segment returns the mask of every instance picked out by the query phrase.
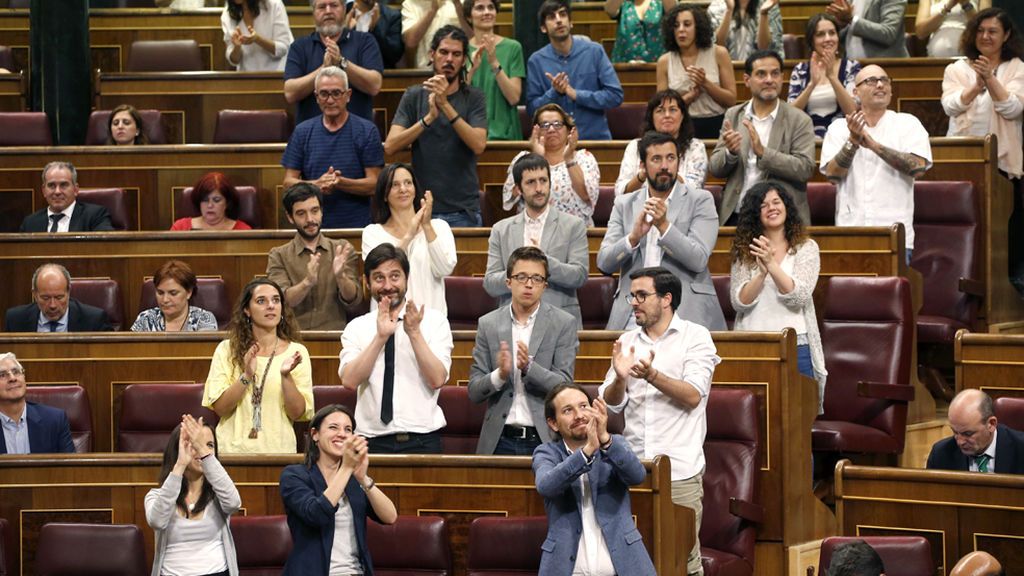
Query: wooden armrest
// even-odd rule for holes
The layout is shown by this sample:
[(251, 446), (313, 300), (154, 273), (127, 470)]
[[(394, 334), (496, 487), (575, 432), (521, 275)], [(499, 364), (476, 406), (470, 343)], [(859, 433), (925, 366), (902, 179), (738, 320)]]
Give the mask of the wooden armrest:
[(858, 396), (870, 398), (908, 402), (912, 401), (915, 395), (913, 387), (909, 385), (894, 384), (890, 383), (870, 382), (860, 381), (857, 388)]
[(731, 514), (745, 520), (756, 523), (762, 523), (765, 512), (763, 506), (744, 500), (730, 497), (729, 504), (729, 510)]
[(983, 297), (985, 287), (983, 282), (967, 278), (959, 278), (959, 291), (974, 296)]

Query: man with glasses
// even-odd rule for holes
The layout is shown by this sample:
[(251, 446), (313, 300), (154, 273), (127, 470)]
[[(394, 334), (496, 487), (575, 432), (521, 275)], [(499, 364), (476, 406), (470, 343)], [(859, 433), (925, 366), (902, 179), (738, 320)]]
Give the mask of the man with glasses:
[(495, 223), (490, 234), (484, 288), (491, 296), (499, 299), (501, 305), (508, 304), (512, 292), (508, 283), (506, 265), (515, 250), (525, 246), (539, 247), (547, 257), (546, 267), (550, 270), (547, 280), (547, 289), (543, 291), (543, 301), (572, 315), (578, 328), (583, 327), (577, 291), (585, 282), (588, 276), (589, 260), (585, 223), (575, 216), (562, 212), (550, 204), (550, 166), (543, 156), (530, 152), (520, 158), (511, 169), (516, 195), (524, 199), (524, 211)]
[(548, 392), (557, 385), (572, 382), (576, 355), (579, 345), (575, 320), (570, 314), (542, 300), (549, 277), (549, 260), (541, 249), (534, 246), (523, 246), (513, 251), (508, 260), (505, 283), (511, 294), (511, 302), (480, 318), (478, 326), (468, 389), (470, 398), (475, 403), (487, 402), (487, 411), (478, 441), (477, 454), (532, 455), (535, 448), (551, 439), (544, 412), (544, 400)]
[(805, 224), (809, 224), (810, 216), (805, 185), (812, 175), (815, 167), (815, 139), (812, 121), (806, 113), (788, 104), (780, 95), (783, 83), (782, 72), (782, 60), (775, 51), (761, 50), (750, 55), (745, 62), (744, 82), (753, 94), (749, 102), (735, 105), (726, 111), (721, 135), (710, 159), (709, 170), (713, 176), (728, 179), (723, 191), (719, 221), (722, 225), (735, 225), (745, 193), (756, 183), (768, 180), (778, 181), (792, 197)]
[(345, 5), (343, 0), (310, 0), (316, 30), (309, 35), (298, 38), (290, 45), (284, 75), (284, 89), (286, 101), (296, 104), (296, 124), (315, 117), (320, 113), (324, 101), (314, 97), (315, 80), (319, 71), (328, 67), (337, 67), (346, 72), (353, 90), (350, 101), (345, 101), (352, 113), (369, 121), (373, 120), (372, 98), (380, 92), (383, 81), (383, 61), (377, 42), (369, 33), (356, 31), (346, 27)]
[(910, 262), (915, 238), (913, 226), (914, 202), (914, 181), (932, 166), (932, 157), (928, 133), (917, 118), (910, 114), (888, 110), (892, 97), (891, 79), (879, 65), (868, 65), (855, 76), (854, 96), (862, 109), (830, 124), (822, 145), (820, 165), (821, 172), (837, 187), (835, 224), (839, 226), (889, 226), (896, 222), (902, 223), (906, 230), (906, 262)]
[(37, 268), (33, 274), (31, 283), (33, 302), (25, 305), (13, 307), (6, 311), (4, 329), (8, 332), (34, 332), (49, 333), (109, 331), (113, 330), (110, 320), (104, 310), (80, 302), (70, 296), (71, 277), (67, 269), (58, 264), (47, 263)]
[(319, 71), (315, 79), (316, 97), (323, 111), (321, 115), (301, 123), (294, 130), (280, 162), (285, 169), (284, 187), (288, 188), (300, 182), (307, 182), (317, 186), (324, 195), (322, 228), (361, 228), (370, 224), (370, 200), (374, 193), (377, 180), (384, 163), (383, 149), (378, 129), (372, 122), (348, 112), (346, 107), (352, 95), (346, 73), (338, 67), (330, 66)]
[(610, 330), (630, 330), (639, 325), (625, 296), (630, 292), (629, 273), (644, 268), (658, 266), (666, 268), (680, 280), (685, 294), (681, 300), (677, 298), (673, 307), (681, 317), (712, 330), (726, 330), (726, 324), (707, 266), (718, 232), (718, 217), (712, 196), (708, 191), (694, 188), (676, 178), (680, 159), (677, 142), (668, 134), (651, 131), (644, 135), (638, 146), (641, 170), (646, 176), (648, 185), (636, 193), (617, 196), (606, 232), (597, 256), (597, 266), (606, 275), (619, 274), (619, 284), (606, 328)]
[(61, 453), (74, 453), (75, 449), (67, 416), (63, 410), (27, 401), (27, 387), (24, 369), (13, 353), (2, 353), (0, 357), (0, 424), (3, 430), (3, 443), (0, 443), (0, 454)]
[[(673, 272), (663, 267), (645, 267), (629, 273), (629, 302), (637, 327), (621, 335), (613, 345), (612, 364), (598, 392), (612, 413), (624, 413), (626, 442), (639, 458), (650, 459), (658, 455), (667, 455), (671, 463), (672, 502), (694, 509), (697, 523), (695, 533), (699, 534), (702, 512), (704, 457), (703, 446), (706, 433), (706, 407), (714, 368), (720, 361), (709, 331), (701, 325), (685, 320), (677, 315), (684, 286)], [(687, 574), (702, 574), (699, 540), (690, 552), (687, 564)]]
[(994, 413), (992, 398), (979, 389), (966, 389), (958, 394), (949, 405), (947, 420), (954, 436), (936, 442), (933, 446), (927, 461), (927, 469), (935, 469), (995, 473), (1024, 474), (1024, 433), (999, 424)]

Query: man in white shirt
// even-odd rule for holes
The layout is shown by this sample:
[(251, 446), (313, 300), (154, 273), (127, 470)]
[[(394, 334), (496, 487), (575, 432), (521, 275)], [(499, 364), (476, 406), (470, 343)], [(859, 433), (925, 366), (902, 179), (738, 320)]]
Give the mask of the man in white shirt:
[(826, 133), (822, 146), (820, 170), (837, 188), (835, 225), (840, 226), (889, 226), (896, 222), (902, 223), (906, 230), (906, 259), (909, 264), (914, 244), (913, 216), (914, 212), (914, 181), (932, 166), (932, 157), (928, 133), (914, 115), (887, 110), (892, 98), (892, 80), (879, 65), (867, 65), (856, 75), (854, 96), (861, 103), (861, 110), (832, 123)]
[[(625, 439), (638, 458), (650, 459), (660, 454), (668, 456), (671, 463), (672, 502), (693, 509), (696, 517), (696, 534), (700, 531), (703, 491), (702, 479), (705, 466), (703, 446), (707, 429), (706, 408), (714, 368), (720, 361), (709, 331), (702, 326), (679, 318), (675, 313), (683, 290), (679, 281), (667, 268), (656, 267), (637, 270), (630, 274), (631, 284), (629, 299), (638, 328), (622, 334), (613, 346), (612, 366), (598, 391), (611, 412), (625, 412)], [(702, 574), (699, 539), (690, 552), (687, 564), (687, 574)]]
[(359, 434), (367, 438), (372, 453), (441, 453), (441, 443), (438, 431), (447, 423), (437, 403), (439, 390), (448, 381), (453, 343), (449, 322), (442, 313), (405, 299), (410, 264), (404, 251), (387, 242), (372, 249), (364, 262), (364, 272), (371, 296), (378, 302), (378, 309), (358, 317), (347, 325), (343, 333), (338, 374), (344, 386), (357, 391), (356, 418)]
[(568, 383), (554, 387), (544, 400), (547, 425), (557, 438), (538, 447), (534, 453), (533, 466), (537, 490), (544, 497), (548, 520), (548, 533), (542, 552), (539, 574), (546, 576), (656, 576), (656, 571), (632, 518), (628, 486), (642, 483), (647, 474), (637, 456), (630, 451), (622, 436), (609, 434), (607, 427), (607, 407), (602, 399), (595, 399), (592, 406), (587, 395), (578, 384)]
[(543, 412), (543, 399), (555, 385), (573, 381), (575, 359), (579, 346), (576, 320), (569, 313), (542, 300), (549, 277), (548, 257), (536, 246), (524, 246), (514, 250), (508, 261), (505, 281), (511, 293), (511, 303), (481, 317), (479, 321), (468, 390), (470, 399), (476, 403), (487, 402), (487, 410), (478, 441), (477, 454), (531, 455), (537, 446), (550, 440)]

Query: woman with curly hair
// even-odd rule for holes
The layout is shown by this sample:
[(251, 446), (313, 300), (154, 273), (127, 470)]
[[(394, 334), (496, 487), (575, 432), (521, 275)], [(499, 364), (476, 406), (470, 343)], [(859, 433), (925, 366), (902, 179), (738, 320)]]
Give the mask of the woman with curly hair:
[(815, 241), (809, 238), (794, 201), (781, 184), (770, 180), (755, 184), (745, 193), (731, 250), (731, 302), (736, 311), (735, 330), (776, 331), (789, 327), (797, 332), (797, 360), (800, 373), (816, 379), (819, 390), (819, 415), (822, 411), (826, 373), (823, 352), (812, 295), (818, 279), (820, 266), (819, 249)]
[(220, 342), (214, 354), (204, 390), (203, 406), (214, 410), (221, 419), (216, 430), (225, 453), (294, 453), (297, 445), (292, 422), (307, 420), (314, 414), (310, 360), (307, 349), (297, 341), (299, 333), (290, 308), (286, 305), (283, 290), (274, 282), (265, 278), (257, 278), (248, 283), (235, 307), (228, 330), (229, 338)]

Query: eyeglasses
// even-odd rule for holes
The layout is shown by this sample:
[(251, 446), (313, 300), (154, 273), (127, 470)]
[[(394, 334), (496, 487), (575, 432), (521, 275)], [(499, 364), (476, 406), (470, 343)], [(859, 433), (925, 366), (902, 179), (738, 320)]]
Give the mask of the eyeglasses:
[(545, 131), (552, 130), (558, 130), (566, 126), (565, 122), (557, 121), (552, 122), (546, 122), (538, 124), (539, 128)]
[(647, 298), (651, 296), (657, 296), (657, 293), (649, 293), (642, 291), (634, 293), (630, 293), (625, 296), (627, 302), (631, 304), (634, 302), (640, 304), (644, 303)]
[(530, 282), (535, 285), (545, 284), (547, 280), (545, 277), (538, 274), (530, 275), (523, 273), (522, 273), (511, 276), (510, 278), (520, 284), (526, 284)]
[(332, 90), (319, 90), (317, 93), (317, 97), (323, 100), (334, 99), (336, 100), (341, 98), (347, 91), (338, 89)]
[(869, 77), (864, 79), (856, 84), (857, 87), (866, 84), (873, 87), (879, 84), (886, 86), (890, 85), (892, 79), (887, 76), (881, 76), (877, 77)]
[(21, 368), (16, 367), (9, 370), (0, 371), (0, 380), (7, 380), (11, 377), (17, 377), (25, 375), (25, 370)]

